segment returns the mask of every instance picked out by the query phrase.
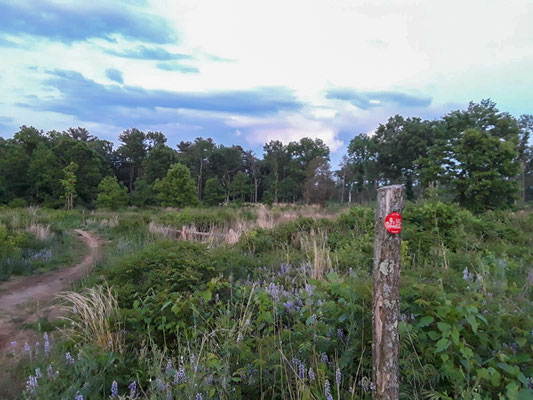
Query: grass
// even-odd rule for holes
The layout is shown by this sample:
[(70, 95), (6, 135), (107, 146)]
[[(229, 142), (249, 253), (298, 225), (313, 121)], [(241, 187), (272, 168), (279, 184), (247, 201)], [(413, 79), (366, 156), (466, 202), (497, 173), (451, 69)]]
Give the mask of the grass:
[[(128, 398), (130, 384), (135, 380), (140, 398), (215, 399), (322, 399), (371, 399), (371, 279), (373, 236), (373, 210), (365, 207), (338, 210), (288, 206), (220, 210), (191, 210), (96, 212), (87, 218), (88, 225), (107, 239), (106, 256), (78, 293), (68, 293), (68, 311), (76, 303), (76, 313), (67, 313), (67, 329), (50, 356), (26, 364), (25, 377), (52, 364), (59, 372), (58, 378), (39, 380), (39, 395), (73, 398), (78, 391), (88, 400), (108, 397), (112, 382), (116, 380), (120, 396)], [(532, 310), (533, 221), (530, 213), (508, 211), (475, 215), (450, 204), (429, 202), (405, 207), (402, 257), (400, 341), (401, 399), (470, 400), (531, 398), (533, 329)], [(193, 229), (203, 233), (236, 231), (238, 222), (245, 225), (235, 244), (230, 241), (190, 243), (179, 240), (167, 230)], [(73, 364), (64, 360), (66, 351), (76, 356)]]

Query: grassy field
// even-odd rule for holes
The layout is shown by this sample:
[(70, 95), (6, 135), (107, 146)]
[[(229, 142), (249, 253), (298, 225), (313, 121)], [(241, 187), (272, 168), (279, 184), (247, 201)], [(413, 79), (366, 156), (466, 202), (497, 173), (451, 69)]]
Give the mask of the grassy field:
[[(62, 303), (69, 311), (61, 329), (51, 331), (57, 324), (40, 325), (41, 341), (12, 349), (21, 360), (26, 388), (21, 398), (82, 398), (216, 399), (370, 399), (373, 385), (371, 378), (371, 279), (374, 211), (370, 208), (284, 206), (280, 207), (250, 206), (237, 208), (128, 210), (113, 212), (23, 210), (2, 212), (0, 229), (13, 245), (10, 257), (22, 257), (25, 242), (17, 236), (38, 236), (31, 224), (48, 224), (55, 238), (45, 237), (38, 248), (68, 247), (69, 230), (78, 227), (94, 231), (107, 240), (102, 261), (77, 291), (63, 296)], [(431, 202), (407, 205), (404, 215), (401, 292), (401, 399), (532, 399), (533, 347), (533, 214), (527, 211), (489, 212), (478, 216), (451, 204)], [(39, 269), (18, 270), (3, 267), (3, 273), (27, 273)]]

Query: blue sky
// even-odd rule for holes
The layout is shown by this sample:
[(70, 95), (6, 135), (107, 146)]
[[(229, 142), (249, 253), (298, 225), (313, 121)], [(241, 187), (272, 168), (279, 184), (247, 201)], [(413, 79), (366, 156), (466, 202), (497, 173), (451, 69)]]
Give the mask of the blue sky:
[(14, 1), (0, 0), (0, 136), (9, 137), (24, 123), (45, 130), (64, 130), (71, 126), (83, 126), (95, 135), (115, 142), (120, 131), (134, 126), (144, 130), (160, 130), (166, 134), (171, 145), (200, 136), (214, 138), (217, 143), (242, 145), (261, 154), (263, 142), (275, 139), (287, 142), (307, 136), (322, 139), (331, 147), (334, 165), (341, 157), (351, 137), (370, 132), (394, 114), (435, 118), (484, 98), (492, 98), (501, 110), (516, 115), (533, 112), (533, 2), (529, 0), (443, 0), (363, 0), (268, 0), (206, 0), (68, 1), (50, 0)]

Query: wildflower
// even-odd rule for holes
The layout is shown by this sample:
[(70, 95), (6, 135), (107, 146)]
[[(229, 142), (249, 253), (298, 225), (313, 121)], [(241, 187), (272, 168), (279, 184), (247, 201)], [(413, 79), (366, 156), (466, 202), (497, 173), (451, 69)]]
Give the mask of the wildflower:
[(203, 400), (203, 397), (201, 393), (197, 393), (196, 396), (196, 400)]
[(328, 355), (325, 353), (321, 353), (321, 357), (320, 357), (322, 362), (326, 364), (330, 364), (329, 363)]
[(473, 278), (473, 274), (471, 273), (469, 273), (468, 267), (465, 267), (464, 271), (463, 269), (463, 280), (467, 281), (471, 281)]
[(343, 339), (344, 337), (344, 333), (342, 329), (337, 329), (337, 334), (339, 339)]
[(173, 367), (171, 360), (168, 360), (165, 370), (166, 371), (164, 372), (168, 374)]
[(309, 368), (308, 373), (309, 380), (312, 382), (315, 380), (315, 376), (314, 372), (312, 368)]
[(284, 303), (283, 304), (286, 309), (286, 310), (290, 312), (295, 306), (295, 304), (294, 302), (289, 300), (290, 301), (288, 301)]
[(59, 372), (60, 371), (53, 371), (52, 365), (49, 365), (47, 368), (47, 377), (50, 379), (54, 379), (58, 376)]
[(32, 350), (31, 349), (30, 345), (26, 342), (24, 346), (24, 350), (27, 354), (28, 353)]
[(75, 362), (75, 361), (73, 357), (71, 356), (70, 352), (66, 352), (65, 356), (67, 363), (71, 364), (72, 366)]
[(84, 400), (84, 399), (83, 395), (78, 392), (77, 391), (75, 398), (75, 400)]
[(48, 339), (48, 334), (45, 332), (43, 336), (44, 340), (44, 348), (45, 354), (49, 354), (51, 349), (50, 346), (49, 337)]
[(307, 284), (305, 285), (305, 289), (308, 295), (311, 296), (312, 294), (312, 289), (311, 285)]
[(12, 348), (15, 348), (17, 346), (17, 342), (15, 341), (11, 341), (10, 344)]
[(137, 390), (137, 386), (136, 381), (133, 381), (128, 387), (130, 390), (130, 398), (135, 398), (136, 396)]
[(165, 383), (160, 379), (158, 378), (157, 377), (156, 382), (157, 387), (160, 391), (164, 391), (166, 387)]
[(26, 384), (26, 391), (31, 394), (35, 394), (35, 391), (38, 386), (37, 378), (33, 376), (29, 376), (27, 381)]
[(114, 398), (118, 397), (118, 385), (116, 381), (113, 381), (111, 387), (111, 397)]
[(325, 383), (325, 391), (324, 393), (326, 397), (326, 400), (333, 400), (333, 398), (331, 394), (331, 390), (329, 380), (326, 380)]
[(36, 368), (35, 371), (35, 375), (36, 379), (38, 379), (42, 378), (42, 374), (40, 368)]
[(360, 384), (364, 392), (367, 392), (368, 390), (373, 391), (374, 389), (374, 385), (372, 381), (368, 378), (367, 377), (363, 377)]
[(337, 367), (336, 372), (336, 380), (337, 386), (340, 386), (342, 378), (342, 374), (340, 370), (341, 369)]
[(180, 367), (176, 373), (174, 377), (174, 379), (173, 383), (176, 385), (178, 385), (187, 382), (187, 378), (185, 370), (183, 367)]

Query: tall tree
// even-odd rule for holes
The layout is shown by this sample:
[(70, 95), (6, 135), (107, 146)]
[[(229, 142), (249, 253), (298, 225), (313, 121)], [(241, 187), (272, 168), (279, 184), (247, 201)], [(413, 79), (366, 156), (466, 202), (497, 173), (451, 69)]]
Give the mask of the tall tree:
[(210, 206), (217, 206), (221, 204), (225, 201), (225, 192), (223, 187), (220, 181), (217, 177), (212, 177), (206, 180), (204, 195), (204, 200), (203, 198), (204, 203)]
[(212, 173), (219, 178), (224, 188), (226, 196), (226, 202), (229, 201), (231, 193), (231, 183), (238, 172), (244, 170), (244, 152), (241, 146), (234, 146), (228, 147), (221, 145), (214, 149), (209, 159), (209, 166)]
[(230, 188), (231, 194), (233, 199), (241, 202), (245, 200), (245, 197), (249, 195), (252, 190), (252, 186), (250, 182), (247, 174), (242, 171), (239, 171), (231, 183)]
[(121, 207), (126, 206), (128, 202), (128, 198), (127, 189), (123, 185), (115, 176), (107, 176), (102, 180), (98, 186), (98, 194), (96, 202), (98, 208), (102, 208), (117, 209)]
[(326, 201), (330, 199), (334, 189), (334, 183), (333, 181), (329, 163), (327, 159), (323, 157), (318, 157), (313, 159), (309, 162), (305, 172), (306, 177), (304, 187), (304, 199), (307, 204), (312, 203), (325, 204)]
[(65, 209), (69, 210), (73, 209), (74, 205), (74, 200), (76, 196), (76, 172), (78, 168), (78, 164), (71, 162), (68, 166), (63, 169), (64, 175), (64, 179), (61, 179), (61, 183), (63, 187), (64, 193), (63, 195), (65, 200)]
[(123, 131), (119, 136), (119, 139), (122, 144), (117, 150), (118, 155), (121, 156), (122, 166), (128, 169), (129, 182), (128, 184), (130, 192), (133, 190), (134, 179), (138, 176), (143, 161), (146, 155), (147, 147), (145, 142), (146, 136), (143, 132), (135, 128), (134, 128)]
[(205, 185), (205, 178), (208, 167), (209, 160), (216, 148), (214, 141), (210, 138), (205, 139), (201, 137), (197, 137), (194, 142), (180, 142), (177, 147), (178, 147), (180, 155), (179, 161), (186, 165), (194, 176), (196, 181), (197, 192), (200, 199), (203, 199), (203, 189)]
[(185, 165), (178, 163), (171, 165), (171, 167), (164, 178), (156, 180), (154, 187), (157, 193), (157, 196), (163, 206), (179, 207), (192, 206), (199, 204), (194, 183), (194, 180), (191, 178), (189, 169)]
[(281, 141), (271, 141), (264, 145), (264, 161), (269, 170), (267, 174), (268, 178), (267, 183), (269, 192), (273, 195), (273, 199), (274, 203), (278, 203), (279, 199), (280, 181), (283, 177), (282, 173), (288, 166), (290, 159), (287, 149)]
[(157, 144), (148, 151), (148, 154), (142, 163), (143, 175), (144, 179), (148, 184), (152, 184), (158, 179), (165, 177), (170, 166), (178, 162), (179, 157), (177, 151), (163, 144)]

